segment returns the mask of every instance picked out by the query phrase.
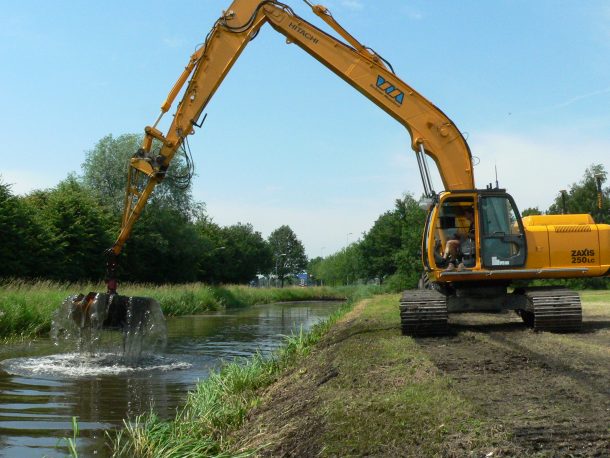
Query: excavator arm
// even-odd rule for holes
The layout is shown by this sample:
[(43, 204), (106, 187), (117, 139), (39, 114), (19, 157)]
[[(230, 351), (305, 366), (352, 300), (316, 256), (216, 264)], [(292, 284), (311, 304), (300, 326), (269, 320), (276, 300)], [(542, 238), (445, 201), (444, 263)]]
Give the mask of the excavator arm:
[[(336, 74), (403, 125), (409, 132), (412, 147), (416, 154), (427, 194), (433, 194), (424, 155), (431, 157), (437, 165), (445, 190), (474, 189), (471, 153), (465, 139), (452, 121), (438, 108), (395, 75), (390, 65), (376, 53), (359, 42), (337, 23), (325, 7), (308, 3), (315, 14), (325, 21), (345, 42), (321, 30), (295, 14), (290, 7), (275, 0), (235, 0), (216, 22), (201, 47), (194, 53), (161, 107), (161, 113), (154, 125), (145, 128), (145, 136), (142, 147), (130, 161), (122, 227), (118, 238), (109, 252), (109, 293), (117, 291), (114, 279), (116, 260), (156, 185), (162, 181), (172, 160), (199, 122), (202, 112), (245, 47), (256, 35), (266, 22), (286, 38), (288, 43), (294, 43)], [(184, 88), (183, 95), (176, 108), (174, 118), (166, 134), (156, 128), (161, 118), (171, 107)], [(157, 152), (152, 147), (154, 139), (161, 145)]]

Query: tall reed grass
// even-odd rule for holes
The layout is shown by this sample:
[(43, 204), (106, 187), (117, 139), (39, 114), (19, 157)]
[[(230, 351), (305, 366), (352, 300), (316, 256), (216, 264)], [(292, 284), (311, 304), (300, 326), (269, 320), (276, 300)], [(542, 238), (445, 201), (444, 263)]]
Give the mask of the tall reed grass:
[[(194, 314), (226, 307), (237, 307), (264, 303), (311, 300), (341, 300), (346, 298), (350, 289), (321, 287), (255, 288), (235, 285), (221, 286), (212, 286), (200, 283), (193, 283), (184, 285), (167, 285), (127, 284), (121, 285), (120, 294), (131, 296), (139, 296), (152, 297), (160, 303), (165, 316), (174, 316)], [(101, 283), (87, 283), (73, 284), (48, 281), (29, 282), (18, 280), (8, 280), (0, 284), (0, 338), (17, 336), (30, 337), (47, 333), (50, 329), (53, 313), (69, 295), (94, 291), (105, 291), (106, 287)]]

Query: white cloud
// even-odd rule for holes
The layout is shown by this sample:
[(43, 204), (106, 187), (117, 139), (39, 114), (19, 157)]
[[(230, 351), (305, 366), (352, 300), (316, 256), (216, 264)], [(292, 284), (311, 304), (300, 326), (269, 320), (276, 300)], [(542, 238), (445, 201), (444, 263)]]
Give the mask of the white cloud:
[(174, 48), (178, 48), (182, 46), (186, 43), (184, 37), (170, 36), (166, 36), (162, 38), (162, 43), (163, 43), (165, 47), (173, 49)]
[(404, 6), (403, 11), (407, 18), (411, 20), (418, 21), (423, 19), (424, 17), (423, 13), (419, 12), (421, 11), (416, 10), (409, 6)]
[(563, 108), (578, 102), (592, 97), (596, 97), (602, 95), (610, 93), (610, 87), (607, 88), (591, 92), (577, 96), (575, 96), (565, 101), (551, 107), (549, 108), (552, 109)]

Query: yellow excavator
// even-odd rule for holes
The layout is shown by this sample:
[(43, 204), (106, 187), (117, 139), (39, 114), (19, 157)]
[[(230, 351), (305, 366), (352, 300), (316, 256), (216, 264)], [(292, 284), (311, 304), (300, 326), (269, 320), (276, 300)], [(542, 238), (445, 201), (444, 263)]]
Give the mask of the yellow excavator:
[[(274, 0), (235, 0), (216, 22), (200, 47), (192, 56), (161, 107), (161, 112), (154, 125), (146, 127), (143, 144), (130, 161), (121, 232), (108, 253), (108, 290), (102, 299), (109, 304), (102, 326), (121, 327), (130, 315), (140, 316), (143, 310), (130, 310), (130, 300), (117, 294), (116, 270), (118, 256), (156, 185), (163, 180), (173, 158), (200, 125), (202, 112), (245, 47), (266, 23), (338, 76), (404, 126), (408, 131), (421, 175), (428, 212), (422, 244), (423, 276), (420, 289), (404, 292), (400, 301), (402, 333), (410, 335), (446, 333), (448, 312), (515, 310), (536, 330), (571, 331), (579, 329), (583, 318), (578, 293), (558, 288), (539, 288), (516, 286), (538, 279), (583, 278), (610, 275), (610, 226), (595, 223), (589, 214), (570, 214), (521, 217), (512, 197), (497, 186), (477, 189), (474, 182), (472, 156), (467, 142), (456, 126), (443, 112), (397, 76), (392, 67), (380, 54), (360, 43), (337, 22), (326, 7), (305, 2), (340, 38), (321, 30), (295, 14), (288, 5)], [(75, 315), (84, 323), (93, 295), (74, 300)], [(157, 128), (162, 116), (168, 112), (181, 93), (171, 124), (165, 133)], [(427, 158), (432, 159), (438, 169), (444, 190), (434, 191)], [(152, 148), (154, 141), (161, 145), (159, 149)]]

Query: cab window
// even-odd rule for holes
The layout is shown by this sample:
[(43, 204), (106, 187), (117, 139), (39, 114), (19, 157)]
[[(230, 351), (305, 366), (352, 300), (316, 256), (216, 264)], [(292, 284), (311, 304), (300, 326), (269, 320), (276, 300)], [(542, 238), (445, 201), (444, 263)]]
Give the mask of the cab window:
[(480, 203), (481, 241), (482, 262), (484, 267), (493, 268), (502, 268), (523, 266), (525, 264), (526, 252), (524, 232), (519, 215), (511, 199), (507, 196), (483, 196)]

